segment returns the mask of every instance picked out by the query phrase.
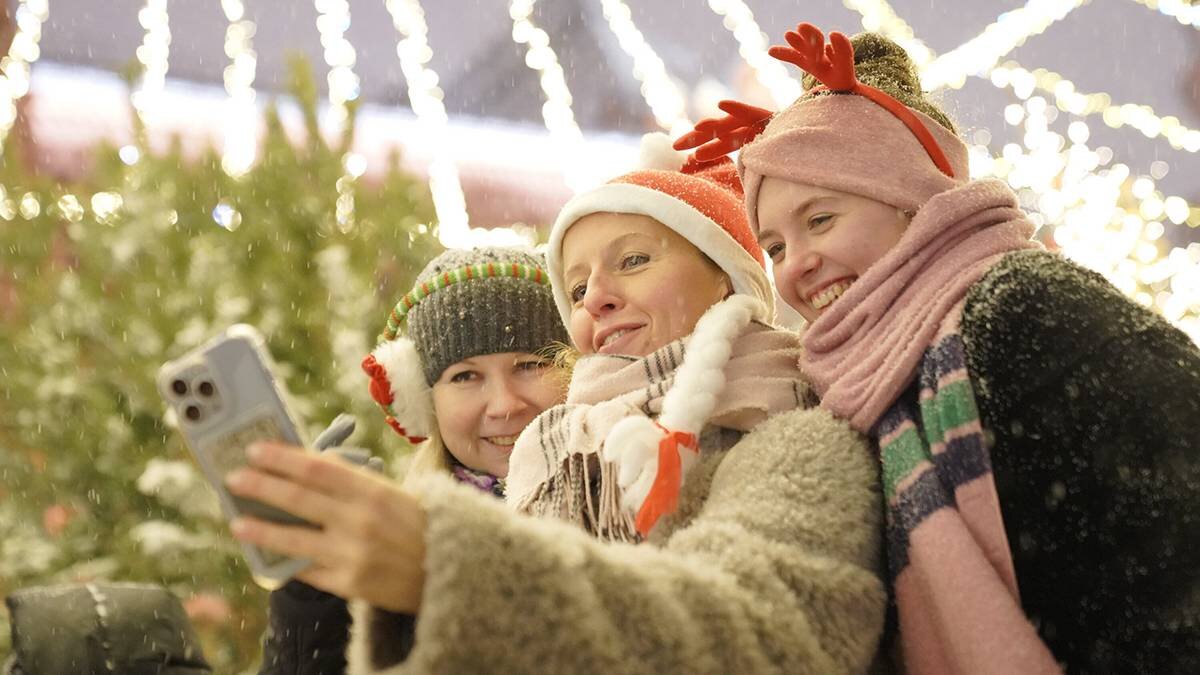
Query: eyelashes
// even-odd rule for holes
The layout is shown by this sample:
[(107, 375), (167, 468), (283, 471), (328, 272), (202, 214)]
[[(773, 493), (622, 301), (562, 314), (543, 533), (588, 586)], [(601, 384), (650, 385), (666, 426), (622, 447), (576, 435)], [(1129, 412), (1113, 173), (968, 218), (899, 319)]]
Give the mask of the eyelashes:
[[(651, 255), (638, 252), (632, 252), (622, 255), (620, 261), (617, 266), (617, 270), (623, 272), (634, 270), (646, 264), (651, 261)], [(587, 284), (583, 283), (579, 283), (569, 289), (569, 297), (572, 302), (577, 304), (583, 300), (586, 294), (587, 288)]]

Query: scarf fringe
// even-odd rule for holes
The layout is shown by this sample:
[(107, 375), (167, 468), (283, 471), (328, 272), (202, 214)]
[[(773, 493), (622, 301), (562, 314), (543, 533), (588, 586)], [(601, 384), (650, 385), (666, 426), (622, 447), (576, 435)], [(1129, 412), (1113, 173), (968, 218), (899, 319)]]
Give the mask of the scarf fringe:
[(517, 511), (540, 517), (547, 516), (575, 524), (599, 539), (605, 541), (636, 543), (641, 541), (632, 515), (621, 507), (621, 490), (617, 482), (618, 470), (616, 463), (600, 460), (597, 468), (592, 466), (596, 456), (573, 453), (564, 462), (560, 470), (519, 501), (512, 505)]

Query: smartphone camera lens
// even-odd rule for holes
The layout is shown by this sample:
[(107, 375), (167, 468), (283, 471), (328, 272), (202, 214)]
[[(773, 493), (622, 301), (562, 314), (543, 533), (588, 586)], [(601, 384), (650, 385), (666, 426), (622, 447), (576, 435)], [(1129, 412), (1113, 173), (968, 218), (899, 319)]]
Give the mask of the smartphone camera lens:
[(215, 392), (215, 387), (212, 382), (206, 381), (201, 381), (197, 386), (197, 390), (200, 395), (204, 397), (211, 397)]
[(186, 382), (180, 379), (175, 379), (171, 385), (172, 391), (176, 394), (181, 396), (186, 394), (188, 390), (188, 386)]
[(195, 405), (188, 405), (184, 411), (185, 417), (189, 420), (195, 422), (200, 420), (201, 416), (201, 409)]

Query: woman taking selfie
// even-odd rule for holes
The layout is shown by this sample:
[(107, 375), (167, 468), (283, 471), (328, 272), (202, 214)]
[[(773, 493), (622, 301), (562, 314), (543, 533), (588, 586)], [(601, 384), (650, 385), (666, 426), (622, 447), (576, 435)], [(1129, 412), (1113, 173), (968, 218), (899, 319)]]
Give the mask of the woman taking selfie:
[[(798, 373), (796, 336), (770, 327), (772, 294), (742, 210), (740, 186), (729, 162), (681, 167), (639, 171), (572, 200), (555, 225), (548, 256), (555, 296), (580, 356), (567, 405), (550, 408), (530, 424), (519, 440), (508, 482), (510, 502), (529, 511), (565, 519), (525, 516), (435, 474), (402, 488), (336, 461), (267, 444), (251, 452), (253, 469), (230, 476), (231, 490), (270, 503), (298, 504), (298, 514), (323, 526), (313, 531), (245, 519), (234, 524), (236, 537), (314, 562), (298, 579), (357, 602), (349, 663), (355, 673), (538, 672), (696, 673), (857, 672), (870, 667), (882, 627), (885, 597), (878, 569), (881, 531), (877, 470), (862, 437), (824, 411), (804, 408), (808, 387)], [(642, 199), (620, 201), (630, 191)]]

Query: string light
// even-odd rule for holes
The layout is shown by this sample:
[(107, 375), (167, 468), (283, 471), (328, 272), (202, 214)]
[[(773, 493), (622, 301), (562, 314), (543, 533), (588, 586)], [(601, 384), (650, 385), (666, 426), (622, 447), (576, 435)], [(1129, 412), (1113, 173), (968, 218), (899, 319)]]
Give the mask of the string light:
[(1144, 305), (1153, 307), (1200, 343), (1200, 244), (1172, 248), (1164, 254), (1160, 251), (1165, 221), (1183, 225), (1193, 213), (1182, 197), (1162, 195), (1150, 176), (1132, 176), (1128, 167), (1122, 164), (1108, 165), (1113, 154), (1105, 148), (1093, 150), (1085, 144), (1090, 135), (1087, 125), (1079, 119), (1069, 122), (1066, 138), (1050, 128), (1050, 113), (1055, 112), (1044, 97), (1032, 96), (1022, 104), (1009, 105), (1005, 119), (1023, 130), (1022, 144), (1008, 143), (996, 158), (982, 143), (971, 147), (972, 174), (992, 175), (1006, 180), (1032, 212), (1031, 217), (1050, 229), (1052, 242), (1068, 257), (1105, 275), (1117, 288)]
[[(1194, 152), (1200, 151), (1200, 132), (1186, 127), (1174, 116), (1159, 117), (1149, 106), (1130, 104), (1113, 104), (1109, 94), (1090, 94), (1078, 92), (1074, 84), (1058, 73), (1043, 69), (1028, 71), (1012, 60), (981, 74), (999, 88), (1010, 88), (1023, 100), (1037, 91), (1052, 94), (1059, 109), (1077, 115), (1101, 114), (1110, 127), (1133, 126), (1149, 138), (1162, 137), (1174, 148)], [(880, 0), (845, 0), (845, 6), (860, 12), (864, 29), (879, 31), (894, 40), (909, 52), (918, 66), (945, 58), (935, 56), (922, 42), (914, 37), (912, 28), (896, 15), (887, 2)], [(1150, 6), (1149, 0), (1134, 0)], [(1013, 42), (1015, 36), (1001, 42)], [(1194, 13), (1200, 18), (1200, 7)], [(923, 74), (923, 87), (927, 79)], [(993, 26), (1002, 24), (998, 21)]]
[(229, 175), (236, 177), (246, 173), (254, 161), (257, 148), (257, 111), (254, 103), (256, 95), (253, 86), (256, 69), (256, 54), (250, 46), (256, 29), (255, 23), (243, 17), (245, 13), (242, 0), (221, 0), (222, 7), (229, 24), (226, 31), (224, 50), (231, 63), (224, 70), (224, 84), (229, 97), (226, 107), (225, 131), (222, 166)]
[(622, 0), (601, 0), (603, 14), (623, 50), (633, 58), (634, 64), (633, 74), (641, 84), (640, 89), (658, 124), (674, 138), (690, 130), (692, 125), (687, 116), (685, 98), (677, 84), (666, 71), (665, 64), (649, 45), (632, 20), (632, 12)]
[(1164, 15), (1174, 18), (1183, 25), (1190, 25), (1196, 28), (1200, 28), (1200, 7), (1184, 0), (1133, 0), (1150, 9), (1156, 10)]
[(905, 49), (919, 69), (923, 68), (934, 60), (936, 55), (925, 43), (916, 37), (912, 27), (899, 17), (886, 0), (843, 0), (844, 6), (862, 15), (862, 23), (864, 30), (881, 33)]
[(590, 174), (590, 162), (586, 161), (582, 152), (583, 137), (572, 110), (573, 100), (565, 80), (564, 72), (554, 51), (550, 46), (548, 34), (534, 24), (531, 18), (535, 0), (513, 0), (509, 6), (509, 13), (513, 23), (512, 40), (527, 47), (525, 63), (539, 74), (540, 85), (546, 98), (542, 111), (545, 124), (552, 137), (560, 141), (563, 149), (561, 156), (568, 187), (577, 192), (594, 185), (596, 181)]
[(1052, 95), (1056, 106), (1061, 110), (1080, 116), (1100, 114), (1107, 125), (1114, 128), (1130, 126), (1138, 130), (1149, 138), (1164, 138), (1173, 148), (1195, 153), (1200, 151), (1200, 131), (1185, 126), (1174, 116), (1159, 117), (1150, 106), (1131, 104), (1114, 104), (1107, 93), (1090, 94), (1077, 91), (1074, 83), (1051, 71), (1040, 69), (1029, 71), (1015, 62), (1009, 61), (991, 71), (989, 76), (992, 83), (999, 88), (1011, 88), (1020, 98), (1027, 98), (1036, 90)]
[(360, 91), (360, 80), (352, 69), (356, 63), (356, 54), (352, 45), (344, 36), (351, 23), (350, 10), (348, 0), (313, 0), (318, 13), (317, 24), (325, 60), (330, 69), (327, 78), (329, 99), (331, 106), (328, 121), (335, 133), (341, 132), (348, 120), (347, 103), (358, 98)]
[[(344, 36), (351, 24), (350, 7), (347, 0), (315, 0), (314, 4), (318, 13), (317, 25), (323, 50), (323, 56), (329, 68), (327, 80), (330, 107), (327, 118), (328, 132), (336, 135), (344, 132), (349, 122), (349, 112), (348, 103), (357, 99), (360, 93), (360, 80), (353, 70), (356, 60), (356, 53), (353, 46)], [(343, 233), (349, 232), (354, 226), (354, 186), (357, 179), (366, 169), (365, 158), (348, 152), (342, 159), (344, 173), (335, 183), (338, 196), (335, 203), (335, 225)], [(349, 169), (360, 167), (361, 171), (355, 173)]]
[(39, 44), (42, 24), (48, 16), (48, 0), (23, 0), (17, 7), (15, 14), (16, 31), (6, 56), (0, 60), (0, 149), (6, 140), (17, 117), (16, 102), (28, 93), (30, 81), (30, 67), (40, 56)]
[(428, 42), (428, 27), (422, 7), (417, 0), (386, 0), (386, 7), (400, 36), (396, 50), (406, 82), (410, 105), (434, 153), (428, 168), (430, 189), (438, 221), (437, 234), (442, 245), (448, 248), (469, 248), (485, 245), (518, 245), (532, 242), (509, 228), (486, 230), (471, 228), (458, 170), (448, 149), (447, 137), (448, 119), (437, 74), (427, 65), (433, 55)]
[(162, 93), (169, 64), (169, 52), (171, 37), (168, 19), (167, 0), (147, 0), (145, 6), (139, 11), (138, 19), (145, 32), (142, 43), (136, 51), (136, 58), (142, 65), (143, 70), (136, 90), (131, 95), (131, 103), (140, 120), (147, 126), (152, 125), (157, 119), (162, 100)]
[(748, 6), (740, 0), (709, 0), (708, 4), (713, 11), (724, 18), (723, 24), (733, 35), (739, 46), (739, 54), (753, 69), (759, 82), (771, 93), (777, 105), (781, 107), (789, 104), (801, 95), (802, 89), (801, 83), (791, 77), (783, 63), (769, 56), (767, 37), (761, 30)]
[(921, 70), (922, 88), (932, 90), (945, 86), (957, 89), (962, 87), (968, 74), (984, 76), (1000, 59), (1031, 37), (1042, 33), (1052, 24), (1062, 19), (1075, 9), (1085, 4), (1091, 0), (1030, 0), (1024, 7), (1002, 14), (979, 35), (956, 48), (939, 56)]

